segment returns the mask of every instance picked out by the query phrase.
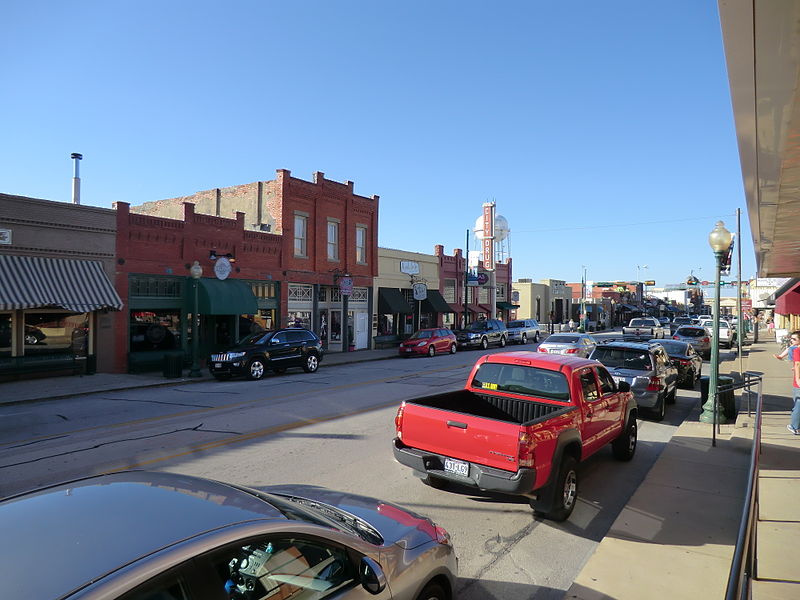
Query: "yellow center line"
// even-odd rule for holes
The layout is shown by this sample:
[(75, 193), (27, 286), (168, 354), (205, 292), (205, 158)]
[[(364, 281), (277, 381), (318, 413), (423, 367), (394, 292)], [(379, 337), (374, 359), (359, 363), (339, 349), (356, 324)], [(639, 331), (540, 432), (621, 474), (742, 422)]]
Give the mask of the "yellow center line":
[[(278, 401), (296, 397), (297, 392), (283, 395), (271, 397), (266, 397), (213, 407), (201, 408), (134, 420), (82, 428), (24, 439), (0, 443), (0, 447), (27, 444), (38, 441), (67, 436), (93, 431), (127, 427), (131, 426), (157, 422), (169, 419), (233, 409), (269, 401)], [(421, 373), (402, 375), (394, 375), (390, 377), (349, 384), (345, 384), (320, 390), (326, 392), (333, 392), (401, 380), (410, 377), (414, 377), (423, 374), (435, 374), (460, 369), (469, 365), (466, 364), (432, 370)]]

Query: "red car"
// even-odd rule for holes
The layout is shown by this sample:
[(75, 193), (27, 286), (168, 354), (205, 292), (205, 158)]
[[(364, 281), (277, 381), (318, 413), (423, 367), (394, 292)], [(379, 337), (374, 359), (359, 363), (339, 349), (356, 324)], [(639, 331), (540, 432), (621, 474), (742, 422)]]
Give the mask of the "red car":
[(420, 329), (410, 337), (402, 342), (399, 348), (399, 352), (400, 356), (406, 357), (414, 355), (427, 355), (432, 357), (437, 353), (447, 353), (454, 354), (457, 349), (456, 335), (450, 330), (443, 328)]

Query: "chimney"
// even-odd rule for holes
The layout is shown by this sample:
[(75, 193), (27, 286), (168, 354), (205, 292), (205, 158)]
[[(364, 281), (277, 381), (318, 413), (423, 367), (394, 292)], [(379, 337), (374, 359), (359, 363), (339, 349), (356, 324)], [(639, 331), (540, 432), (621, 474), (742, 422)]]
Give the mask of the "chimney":
[(72, 183), (72, 204), (80, 204), (80, 186), (79, 165), (79, 161), (83, 158), (81, 153), (72, 153), (71, 157), (74, 161), (74, 173)]

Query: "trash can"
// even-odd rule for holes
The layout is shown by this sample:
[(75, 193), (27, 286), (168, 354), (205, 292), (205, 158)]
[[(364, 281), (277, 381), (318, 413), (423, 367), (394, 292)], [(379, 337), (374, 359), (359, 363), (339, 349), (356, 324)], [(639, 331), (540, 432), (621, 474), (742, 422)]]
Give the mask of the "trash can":
[[(719, 375), (717, 384), (718, 388), (717, 401), (720, 411), (728, 421), (735, 421), (737, 414), (734, 391), (730, 390), (719, 392), (719, 389), (725, 386), (732, 385), (734, 381), (733, 377)], [(710, 376), (701, 376), (700, 386), (701, 390), (701, 407), (708, 400), (710, 381)]]
[(183, 366), (183, 352), (168, 352), (164, 354), (163, 367), (163, 376), (166, 378), (179, 378), (182, 376)]

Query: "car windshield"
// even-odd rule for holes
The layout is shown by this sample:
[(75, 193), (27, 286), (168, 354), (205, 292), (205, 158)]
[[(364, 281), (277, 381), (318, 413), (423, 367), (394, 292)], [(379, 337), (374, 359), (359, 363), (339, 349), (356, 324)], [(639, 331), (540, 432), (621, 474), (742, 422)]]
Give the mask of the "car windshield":
[(547, 338), (546, 343), (567, 343), (572, 344), (576, 343), (580, 340), (577, 336), (557, 335), (552, 335)]
[(523, 321), (512, 321), (508, 322), (507, 327), (511, 328), (515, 328), (519, 327), (520, 328), (525, 327), (525, 322)]
[(493, 363), (484, 363), (478, 370), (472, 381), (472, 386), (486, 390), (501, 391), (552, 399), (566, 402), (570, 399), (567, 379), (563, 373), (521, 365), (513, 365)]
[(597, 347), (590, 358), (597, 360), (607, 367), (612, 368), (620, 368), (636, 370), (652, 370), (649, 352), (630, 348), (602, 347)]
[(691, 318), (683, 317), (679, 317), (674, 320), (675, 325), (676, 324), (689, 324), (693, 322)]
[(430, 331), (418, 331), (411, 335), (409, 339), (427, 339), (432, 337), (432, 332)]
[(468, 331), (485, 331), (487, 328), (487, 323), (484, 321), (477, 321), (479, 322), (474, 322), (469, 325), (466, 329)]
[(630, 326), (633, 327), (648, 326), (652, 326), (654, 322), (650, 319), (634, 319), (630, 321)]
[(652, 340), (659, 343), (667, 350), (668, 354), (685, 355), (686, 353), (687, 343), (678, 341), (662, 340)]
[(246, 336), (240, 339), (239, 344), (244, 345), (256, 344), (262, 341), (262, 340), (266, 341), (267, 338), (271, 336), (274, 332), (268, 332), (260, 331), (262, 332), (253, 333)]
[(685, 337), (701, 337), (705, 335), (705, 330), (701, 328), (691, 327), (692, 328), (686, 327), (688, 328), (679, 328), (674, 334)]

